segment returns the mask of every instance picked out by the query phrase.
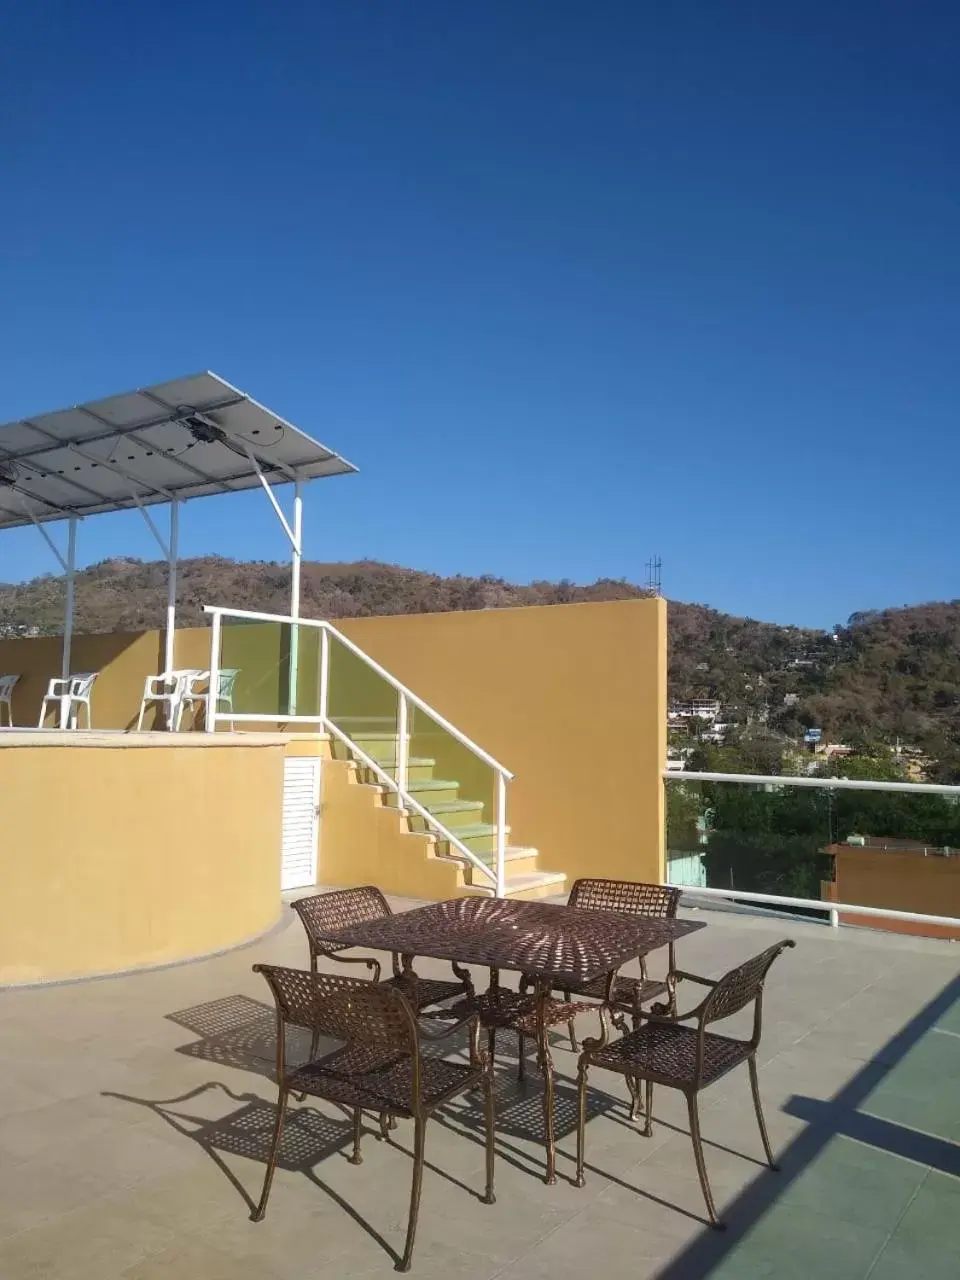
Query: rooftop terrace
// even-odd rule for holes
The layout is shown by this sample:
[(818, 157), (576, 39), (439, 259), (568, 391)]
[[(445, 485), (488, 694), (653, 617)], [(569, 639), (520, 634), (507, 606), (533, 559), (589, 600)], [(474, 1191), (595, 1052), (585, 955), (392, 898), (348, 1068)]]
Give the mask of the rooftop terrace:
[[(728, 1231), (706, 1229), (682, 1096), (658, 1089), (653, 1137), (644, 1139), (629, 1121), (620, 1079), (593, 1073), (585, 1188), (573, 1187), (575, 1056), (557, 1040), (559, 1183), (544, 1186), (539, 1079), (515, 1086), (509, 1061), (500, 1062), (496, 1206), (481, 1205), (483, 1158), (479, 1101), (459, 1099), (427, 1129), (427, 1165), (414, 1273), (479, 1280), (681, 1277), (811, 1277), (931, 1280), (960, 1275), (960, 1114), (955, 1095), (960, 1066), (960, 985), (955, 944), (713, 910), (700, 914), (709, 924), (678, 947), (683, 968), (716, 975), (787, 933), (798, 942), (771, 970), (766, 997), (760, 1080), (780, 1175), (765, 1171), (744, 1070), (704, 1093), (702, 1118), (710, 1176)], [(306, 966), (304, 935), (290, 912), (282, 927), (260, 943), (205, 961), (118, 979), (0, 992), (0, 1276), (20, 1278), (244, 1280), (389, 1275), (404, 1233), (410, 1173), (411, 1126), (402, 1121), (390, 1145), (365, 1135), (361, 1168), (347, 1164), (350, 1122), (326, 1104), (294, 1106), (266, 1219), (251, 1223), (273, 1120), (273, 1013), (266, 987), (250, 968), (257, 960)], [(439, 976), (446, 966), (425, 961), (417, 969)]]

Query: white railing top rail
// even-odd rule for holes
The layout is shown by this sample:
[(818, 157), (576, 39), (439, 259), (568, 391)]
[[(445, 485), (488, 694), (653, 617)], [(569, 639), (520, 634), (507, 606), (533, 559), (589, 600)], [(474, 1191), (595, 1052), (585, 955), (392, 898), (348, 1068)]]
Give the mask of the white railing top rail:
[(311, 627), (320, 630), (326, 630), (376, 673), (459, 742), (508, 781), (514, 778), (514, 774), (379, 664), (329, 622), (325, 620), (310, 619), (214, 606), (204, 606), (205, 613), (222, 617), (232, 617), (255, 621)]
[(678, 885), (684, 898), (711, 897), (762, 904), (773, 904), (778, 906), (819, 912), (830, 915), (843, 914), (920, 923), (960, 930), (960, 918), (927, 914), (869, 905), (842, 903), (827, 899), (811, 899), (752, 891), (701, 886)]
[(832, 790), (853, 790), (886, 791), (925, 794), (936, 794), (960, 796), (960, 785), (867, 780), (796, 775), (760, 775), (717, 772), (696, 772), (664, 769), (661, 775), (670, 782), (699, 781), (761, 785), (786, 786)]

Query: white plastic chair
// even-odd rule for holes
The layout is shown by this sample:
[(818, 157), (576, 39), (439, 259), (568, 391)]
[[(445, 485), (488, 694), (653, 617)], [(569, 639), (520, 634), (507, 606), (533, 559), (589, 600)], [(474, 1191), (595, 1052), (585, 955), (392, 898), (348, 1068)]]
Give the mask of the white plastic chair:
[[(232, 714), (234, 709), (233, 696), (236, 681), (240, 673), (240, 669), (221, 668), (218, 673), (219, 677), (215, 709), (218, 713), (222, 707)], [(193, 679), (188, 682), (183, 699), (183, 704), (194, 706), (198, 703), (207, 704), (208, 690), (200, 687), (205, 685), (209, 686), (210, 671), (198, 671), (193, 674)], [(231, 718), (229, 722), (230, 729), (234, 730), (234, 722)]]
[(0, 676), (0, 727), (3, 723), (3, 708), (6, 708), (7, 727), (13, 727), (12, 710), (12, 700), (13, 690), (20, 678), (19, 674)]
[(195, 669), (180, 669), (146, 677), (137, 724), (137, 731), (142, 731), (144, 718), (148, 705), (159, 704), (165, 708), (164, 712), (168, 731), (179, 731), (181, 724), (185, 693), (192, 679), (201, 674)]
[(86, 708), (88, 730), (92, 727), (91, 716), (91, 698), (93, 686), (100, 672), (74, 673), (65, 679), (61, 678), (52, 678), (48, 683), (47, 691), (42, 700), (38, 727), (42, 728), (47, 712), (48, 704), (53, 703), (58, 709), (58, 728), (77, 729), (79, 725), (79, 715), (82, 708)]

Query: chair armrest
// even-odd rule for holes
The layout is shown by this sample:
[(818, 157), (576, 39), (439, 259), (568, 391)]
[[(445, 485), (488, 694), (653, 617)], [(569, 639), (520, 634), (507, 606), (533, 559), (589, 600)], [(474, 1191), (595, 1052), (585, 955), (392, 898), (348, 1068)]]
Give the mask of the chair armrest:
[(371, 957), (355, 956), (346, 956), (336, 952), (327, 952), (318, 947), (317, 954), (341, 963), (350, 964), (363, 964), (373, 971), (372, 982), (380, 982), (381, 967), (379, 961)]
[(432, 1030), (418, 1018), (418, 1031), (422, 1039), (432, 1043), (444, 1040), (465, 1029), (474, 1025), (479, 1029), (479, 1012), (472, 1012), (452, 1023), (442, 1025), (442, 1029)]
[(717, 985), (718, 980), (702, 977), (683, 970), (674, 970), (672, 976), (677, 980), (683, 980), (695, 983), (712, 988)]

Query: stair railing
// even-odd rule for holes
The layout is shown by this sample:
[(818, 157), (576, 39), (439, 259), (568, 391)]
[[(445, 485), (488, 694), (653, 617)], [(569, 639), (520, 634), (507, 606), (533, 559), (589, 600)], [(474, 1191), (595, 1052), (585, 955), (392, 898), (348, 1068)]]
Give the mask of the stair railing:
[[(355, 759), (373, 774), (384, 787), (397, 795), (398, 814), (414, 813), (421, 818), (430, 832), (444, 841), (486, 878), (497, 897), (504, 897), (507, 814), (507, 784), (515, 775), (327, 621), (206, 605), (203, 612), (211, 616), (211, 648), (207, 699), (204, 718), (206, 732), (215, 732), (219, 723), (263, 723), (317, 726), (344, 744)], [(215, 695), (220, 683), (223, 624), (224, 618), (316, 629), (320, 633), (317, 709), (312, 713), (268, 711), (252, 712), (221, 711)], [(417, 708), (477, 758), (492, 769), (496, 777), (495, 800), (495, 861), (493, 870), (472, 851), (458, 835), (411, 795), (409, 789), (409, 729), (412, 708)], [(395, 778), (330, 717), (330, 643), (333, 638), (397, 692), (396, 774)], [(297, 690), (297, 645), (291, 644), (290, 688)], [(290, 705), (297, 705), (294, 691)]]

